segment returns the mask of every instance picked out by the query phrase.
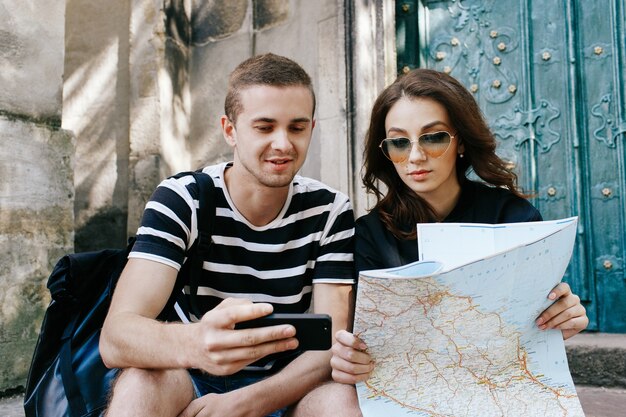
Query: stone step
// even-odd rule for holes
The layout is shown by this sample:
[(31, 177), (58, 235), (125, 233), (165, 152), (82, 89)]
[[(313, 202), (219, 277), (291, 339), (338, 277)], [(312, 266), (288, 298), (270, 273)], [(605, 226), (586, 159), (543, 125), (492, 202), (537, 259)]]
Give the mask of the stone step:
[(616, 334), (584, 332), (565, 342), (570, 370), (573, 379), (576, 385), (582, 385), (604, 387), (615, 387), (626, 388), (626, 334)]
[(577, 385), (576, 390), (582, 407), (586, 417), (622, 417), (625, 415), (624, 410), (626, 410), (626, 389), (620, 388), (611, 388), (592, 386)]

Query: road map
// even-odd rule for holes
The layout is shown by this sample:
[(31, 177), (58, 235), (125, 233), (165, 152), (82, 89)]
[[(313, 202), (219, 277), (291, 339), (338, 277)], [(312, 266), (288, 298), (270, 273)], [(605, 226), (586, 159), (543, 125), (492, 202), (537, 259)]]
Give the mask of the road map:
[[(540, 331), (534, 323), (537, 316), (551, 304), (546, 295), (562, 278), (570, 259), (576, 234), (577, 217), (552, 222), (508, 224), (504, 225), (436, 224), (420, 225), (418, 230), (421, 261), (398, 268), (360, 272), (358, 288), (354, 332), (365, 341), (376, 365), (369, 379), (356, 385), (363, 417), (432, 416), (569, 416), (584, 416), (569, 371), (563, 340), (559, 330)], [(465, 250), (471, 242), (470, 256)]]

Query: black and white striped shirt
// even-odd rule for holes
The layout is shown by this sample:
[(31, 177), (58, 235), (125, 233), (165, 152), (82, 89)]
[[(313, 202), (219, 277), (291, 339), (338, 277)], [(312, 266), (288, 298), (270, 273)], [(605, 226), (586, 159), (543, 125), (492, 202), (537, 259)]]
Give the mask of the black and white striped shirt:
[[(353, 248), (354, 220), (352, 208), (347, 196), (313, 179), (297, 176), (293, 180), (286, 202), (280, 214), (268, 225), (258, 227), (249, 223), (234, 207), (224, 183), (224, 171), (230, 164), (224, 163), (203, 168), (203, 172), (211, 176), (215, 184), (216, 217), (213, 230), (211, 251), (203, 266), (203, 275), (198, 290), (198, 303), (204, 312), (210, 310), (224, 299), (230, 297), (247, 298), (255, 302), (267, 302), (273, 304), (275, 313), (303, 313), (310, 307), (313, 283), (353, 284)], [(160, 184), (147, 204), (137, 235), (137, 240), (129, 257), (153, 260), (180, 269), (186, 257), (186, 252), (197, 238), (198, 189), (192, 175), (174, 179), (167, 179)], [(178, 314), (183, 321), (198, 319), (181, 310)]]

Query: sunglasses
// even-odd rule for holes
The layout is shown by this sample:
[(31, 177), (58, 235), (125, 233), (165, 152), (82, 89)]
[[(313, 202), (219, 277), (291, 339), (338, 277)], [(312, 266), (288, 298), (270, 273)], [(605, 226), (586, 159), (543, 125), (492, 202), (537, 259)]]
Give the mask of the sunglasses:
[(424, 134), (418, 137), (416, 141), (412, 141), (408, 138), (402, 137), (387, 138), (382, 140), (379, 146), (385, 156), (394, 163), (400, 163), (406, 161), (409, 157), (412, 150), (412, 145), (415, 143), (422, 152), (431, 158), (440, 158), (448, 149), (454, 136), (445, 131), (430, 133)]

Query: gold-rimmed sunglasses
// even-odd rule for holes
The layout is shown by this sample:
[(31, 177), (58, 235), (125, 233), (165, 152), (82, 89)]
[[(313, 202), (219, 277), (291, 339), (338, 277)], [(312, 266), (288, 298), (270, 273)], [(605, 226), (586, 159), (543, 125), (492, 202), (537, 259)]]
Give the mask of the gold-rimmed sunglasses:
[(439, 131), (420, 135), (414, 142), (405, 137), (396, 137), (383, 139), (379, 146), (385, 156), (394, 163), (400, 163), (405, 161), (409, 158), (413, 144), (416, 144), (422, 152), (431, 158), (439, 158), (446, 152), (455, 136), (445, 131)]

